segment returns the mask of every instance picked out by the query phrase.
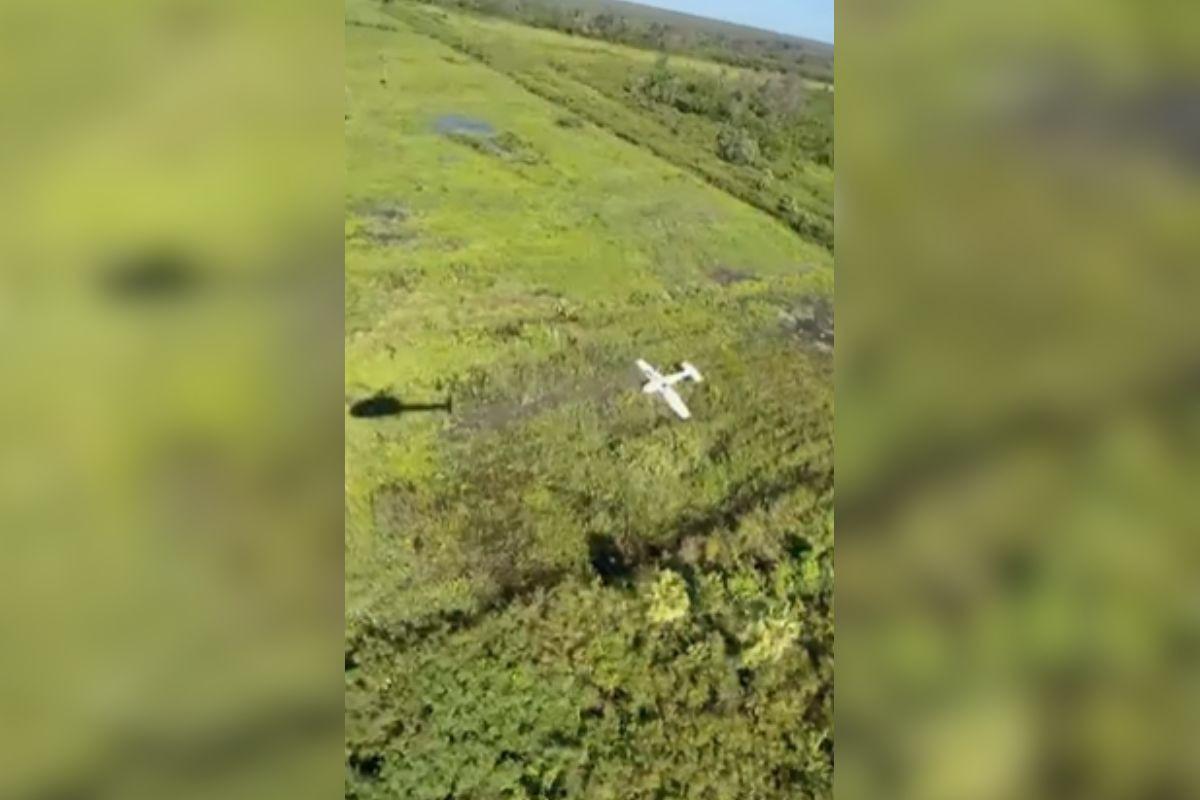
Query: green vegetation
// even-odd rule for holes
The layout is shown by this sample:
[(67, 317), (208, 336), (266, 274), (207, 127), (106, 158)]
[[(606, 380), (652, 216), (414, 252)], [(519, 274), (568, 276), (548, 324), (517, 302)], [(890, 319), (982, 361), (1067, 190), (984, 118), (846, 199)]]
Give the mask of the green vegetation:
[(832, 45), (787, 35), (615, 0), (417, 0), (427, 4), (503, 17), (538, 27), (652, 50), (689, 55), (735, 66), (781, 72), (795, 72), (823, 82), (832, 82), (833, 50)]
[(833, 250), (833, 90), (828, 84), (813, 82), (794, 72), (767, 72), (733, 69), (687, 56), (678, 57), (530, 29), (489, 18), (446, 13), (429, 7), (397, 2), (386, 5), (390, 26), (399, 22), (456, 50), (463, 58), (476, 61), (508, 76), (523, 88), (697, 176), (717, 188), (776, 217), (805, 238)]
[[(832, 762), (832, 396), (828, 350), (832, 255), (819, 236), (801, 236), (779, 218), (780, 199), (748, 203), (739, 188), (783, 158), (795, 159), (788, 210), (830, 218), (832, 169), (802, 153), (794, 131), (758, 136), (745, 117), (701, 105), (685, 111), (646, 92), (646, 76), (677, 73), (695, 95), (756, 78), (689, 56), (674, 57), (413, 3), (352, 1), (347, 5), (346, 403), (392, 397), (391, 415), (346, 419), (346, 795), (357, 798), (780, 798), (829, 796)], [(633, 360), (641, 355), (667, 369), (684, 357), (696, 363), (709, 380), (683, 390), (696, 419), (682, 424), (660, 403), (641, 394)], [(753, 164), (732, 165), (718, 153), (719, 136), (729, 126), (745, 128), (758, 150)]]

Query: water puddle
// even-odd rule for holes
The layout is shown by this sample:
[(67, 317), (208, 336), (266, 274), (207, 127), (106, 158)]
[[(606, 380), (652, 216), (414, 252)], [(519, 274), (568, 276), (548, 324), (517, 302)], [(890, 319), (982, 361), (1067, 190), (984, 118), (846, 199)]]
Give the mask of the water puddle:
[(446, 136), (452, 134), (489, 137), (496, 133), (495, 129), (488, 121), (457, 114), (448, 114), (438, 118), (435, 123), (435, 131)]

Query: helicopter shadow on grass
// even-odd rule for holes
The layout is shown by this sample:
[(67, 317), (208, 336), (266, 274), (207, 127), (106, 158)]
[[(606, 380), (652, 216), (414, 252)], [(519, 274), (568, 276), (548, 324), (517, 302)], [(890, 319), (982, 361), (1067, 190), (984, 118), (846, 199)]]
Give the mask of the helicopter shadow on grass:
[(379, 391), (368, 397), (352, 402), (349, 408), (350, 417), (369, 419), (395, 417), (413, 413), (441, 413), (452, 414), (453, 410), (452, 397), (447, 397), (443, 402), (411, 402), (403, 401), (390, 393)]

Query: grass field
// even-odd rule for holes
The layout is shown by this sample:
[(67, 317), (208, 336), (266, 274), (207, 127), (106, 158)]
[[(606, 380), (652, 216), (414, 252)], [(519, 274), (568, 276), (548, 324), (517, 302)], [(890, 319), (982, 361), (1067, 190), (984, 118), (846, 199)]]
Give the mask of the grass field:
[[(498, 19), (450, 13), (423, 4), (389, 3), (387, 21), (368, 22), (364, 17), (351, 17), (353, 22), (393, 27), (399, 22), (456, 50), (459, 55), (506, 75), (523, 88), (686, 171), (785, 222), (811, 240), (832, 249), (832, 148), (809, 142), (827, 152), (826, 164), (802, 155), (794, 141), (753, 164), (731, 164), (717, 154), (712, 144), (733, 115), (682, 113), (677, 102), (655, 102), (630, 86), (652, 75), (660, 53), (528, 27)], [(672, 56), (668, 63), (679, 89), (718, 79), (726, 84), (725, 101), (739, 108), (751, 103), (748, 89), (780, 74), (731, 67), (686, 56)], [(811, 128), (806, 138), (821, 140), (832, 135), (833, 86), (792, 75), (806, 86), (804, 127)], [(762, 99), (768, 105), (788, 105), (789, 98), (768, 95)], [(795, 125), (795, 118), (776, 121), (775, 125)]]
[[(570, 75), (609, 74), (654, 63), (653, 53), (410, 5), (349, 1), (346, 14), (346, 407), (378, 395), (388, 415), (346, 420), (347, 797), (824, 797), (831, 767), (832, 397), (825, 314), (832, 289), (832, 255), (765, 212), (722, 190), (689, 161), (687, 135), (678, 136), (679, 158), (662, 156), (671, 143), (654, 117)], [(705, 372), (706, 382), (683, 390), (696, 418), (685, 424), (638, 391), (637, 356), (667, 368), (686, 358)], [(831, 205), (831, 170), (813, 167), (808, 203)]]

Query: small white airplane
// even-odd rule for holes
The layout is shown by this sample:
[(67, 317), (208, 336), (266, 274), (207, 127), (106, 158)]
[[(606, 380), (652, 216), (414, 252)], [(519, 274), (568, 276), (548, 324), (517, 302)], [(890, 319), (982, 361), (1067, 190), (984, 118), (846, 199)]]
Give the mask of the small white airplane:
[(676, 390), (672, 387), (683, 380), (688, 379), (698, 382), (703, 382), (703, 378), (699, 372), (692, 364), (685, 362), (681, 363), (682, 370), (674, 374), (664, 376), (642, 358), (636, 361), (638, 367), (646, 377), (647, 381), (642, 390), (646, 395), (660, 394), (670, 407), (680, 418), (687, 420), (691, 418), (691, 413)]

